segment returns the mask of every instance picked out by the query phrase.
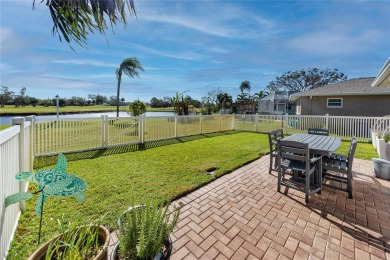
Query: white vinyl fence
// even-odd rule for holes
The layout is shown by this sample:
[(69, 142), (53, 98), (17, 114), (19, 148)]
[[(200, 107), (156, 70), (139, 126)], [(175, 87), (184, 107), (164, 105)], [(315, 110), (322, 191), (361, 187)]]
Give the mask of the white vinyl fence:
[[(344, 140), (348, 140), (355, 136), (358, 141), (371, 141), (371, 130), (382, 117), (353, 117), (331, 116), (273, 115), (230, 115), (222, 114), (217, 115), (176, 116), (134, 117), (112, 117), (104, 116), (97, 118), (55, 119), (35, 122), (35, 129), (34, 154), (38, 156), (45, 155), (52, 155), (62, 152), (72, 152), (136, 144), (202, 134), (230, 130), (235, 130), (267, 133), (277, 128), (282, 128), (285, 134), (304, 133), (310, 128), (328, 128), (331, 135), (338, 136)], [(381, 124), (390, 124), (390, 117), (389, 119)]]
[[(7, 252), (15, 230), (17, 225), (20, 214), (20, 210), (24, 210), (24, 203), (15, 204), (5, 208), (4, 201), (6, 196), (22, 191), (26, 191), (28, 183), (16, 181), (15, 176), (18, 172), (32, 170), (33, 157), (32, 142), (31, 138), (33, 135), (33, 124), (23, 118), (13, 118), (13, 126), (2, 131), (0, 131), (0, 210), (0, 259), (5, 258)], [(30, 116), (27, 120), (33, 120)]]

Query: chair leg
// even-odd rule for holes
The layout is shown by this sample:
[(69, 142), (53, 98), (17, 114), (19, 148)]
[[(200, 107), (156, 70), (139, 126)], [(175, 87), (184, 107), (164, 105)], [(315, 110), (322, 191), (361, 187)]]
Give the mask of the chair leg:
[(309, 176), (308, 172), (306, 172), (305, 185), (305, 202), (308, 203), (309, 203), (310, 189), (310, 174)]
[(269, 169), (269, 174), (271, 174), (272, 170), (273, 158), (272, 154), (270, 154), (270, 158)]
[(318, 170), (317, 174), (318, 182), (317, 184), (320, 186), (320, 190), (319, 190), (318, 194), (321, 194), (322, 192), (322, 171), (323, 173), (322, 166), (322, 158), (321, 158), (319, 163), (318, 166)]
[(281, 190), (281, 184), (282, 178), (282, 174), (281, 170), (282, 172), (282, 168), (279, 164), (278, 166), (278, 176), (277, 191), (280, 192)]
[(353, 198), (352, 191), (352, 171), (351, 173), (349, 168), (348, 170), (347, 177), (347, 186), (348, 192), (348, 196), (351, 200)]

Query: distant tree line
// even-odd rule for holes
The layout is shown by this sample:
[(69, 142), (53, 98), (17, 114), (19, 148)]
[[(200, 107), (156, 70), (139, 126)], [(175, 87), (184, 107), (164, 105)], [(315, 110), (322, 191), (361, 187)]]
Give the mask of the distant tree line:
[[(184, 95), (188, 90), (180, 93), (178, 92), (172, 97), (166, 96), (162, 98), (154, 97), (146, 104), (153, 108), (173, 107), (177, 115), (187, 115), (193, 113), (195, 109), (200, 110), (202, 114), (208, 114), (217, 113), (222, 110), (235, 114), (240, 107), (250, 105), (256, 112), (258, 101), (268, 95), (270, 91), (303, 91), (324, 86), (331, 83), (335, 83), (347, 79), (347, 76), (340, 72), (336, 69), (332, 70), (320, 70), (316, 68), (305, 70), (289, 71), (277, 77), (267, 85), (268, 91), (262, 90), (251, 95), (252, 86), (250, 81), (246, 80), (241, 82), (239, 86), (240, 94), (238, 94), (235, 100), (229, 93), (222, 91), (219, 87), (210, 91), (199, 100), (195, 99), (188, 95)], [(2, 86), (0, 96), (0, 108), (7, 104), (17, 107), (31, 105), (56, 106), (56, 98), (46, 99), (39, 99), (26, 95), (26, 87), (22, 87), (18, 95), (9, 90), (7, 86)], [(118, 87), (117, 96), (112, 96), (108, 97), (98, 94), (89, 94), (86, 98), (74, 96), (70, 98), (60, 98), (59, 103), (60, 107), (69, 106), (107, 105), (116, 106), (119, 94), (120, 78), (118, 76)], [(123, 61), (120, 68), (128, 75), (138, 76), (133, 70), (143, 70), (135, 58), (128, 58)], [(120, 105), (127, 105), (124, 98), (120, 98)], [(136, 104), (138, 106), (141, 101), (138, 100)], [(128, 65), (130, 69), (126, 67)], [(129, 71), (132, 71), (132, 75)]]
[[(14, 92), (9, 90), (8, 86), (1, 86), (0, 99), (0, 107), (4, 107), (6, 105), (13, 105), (16, 107), (35, 106), (39, 105), (47, 107), (52, 106), (56, 106), (56, 98), (40, 99), (26, 95), (26, 87), (22, 87), (19, 93), (15, 94)], [(107, 97), (102, 95), (96, 94), (90, 94), (86, 97), (88, 98), (73, 96), (70, 98), (59, 98), (59, 107), (72, 106), (79, 106), (104, 105), (108, 105), (115, 106), (117, 101), (117, 97), (113, 96)], [(125, 99), (121, 97), (120, 101), (121, 105), (125, 105)]]

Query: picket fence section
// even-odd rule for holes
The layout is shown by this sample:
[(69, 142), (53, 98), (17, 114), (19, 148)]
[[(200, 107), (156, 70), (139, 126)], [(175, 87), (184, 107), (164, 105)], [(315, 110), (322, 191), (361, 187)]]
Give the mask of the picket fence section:
[(55, 119), (35, 122), (35, 155), (40, 156), (57, 154), (59, 152), (74, 152), (136, 144), (202, 134), (231, 130), (235, 130), (267, 133), (275, 129), (282, 128), (286, 134), (305, 133), (308, 128), (328, 128), (331, 135), (339, 136), (344, 140), (349, 140), (353, 135), (360, 141), (371, 141), (371, 131), (380, 120), (382, 125), (390, 125), (390, 117), (384, 123), (382, 117), (353, 117), (331, 116), (273, 115), (222, 115), (171, 116), (137, 117), (113, 117), (103, 116), (95, 118)]
[[(26, 191), (28, 183), (15, 180), (15, 176), (18, 172), (25, 171), (32, 171), (33, 153), (31, 138), (33, 135), (33, 124), (23, 118), (13, 118), (13, 126), (2, 131), (0, 131), (0, 217), (0, 258), (5, 258), (7, 252), (19, 219), (20, 211), (24, 209), (24, 203), (15, 204), (5, 208), (4, 203), (6, 196), (22, 191)], [(28, 120), (32, 120), (34, 118), (29, 117)]]

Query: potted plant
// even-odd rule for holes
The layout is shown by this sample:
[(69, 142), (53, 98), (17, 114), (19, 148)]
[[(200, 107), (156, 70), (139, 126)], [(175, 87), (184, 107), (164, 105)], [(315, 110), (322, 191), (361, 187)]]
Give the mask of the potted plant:
[(99, 220), (98, 222), (95, 221), (88, 225), (80, 226), (73, 224), (64, 225), (63, 221), (59, 221), (61, 233), (44, 244), (35, 251), (29, 258), (29, 260), (67, 259), (91, 259), (98, 260), (107, 258), (107, 248), (109, 243), (110, 235), (108, 229), (101, 225)]
[(117, 234), (119, 242), (115, 246), (111, 255), (111, 260), (120, 259), (169, 259), (172, 248), (172, 242), (169, 236), (175, 227), (180, 213), (180, 209), (176, 209), (172, 212), (168, 212), (169, 203), (163, 203), (163, 201), (158, 201), (152, 202), (148, 199), (144, 205), (136, 206), (133, 198), (131, 207), (127, 210), (119, 217), (117, 222), (118, 226)]

